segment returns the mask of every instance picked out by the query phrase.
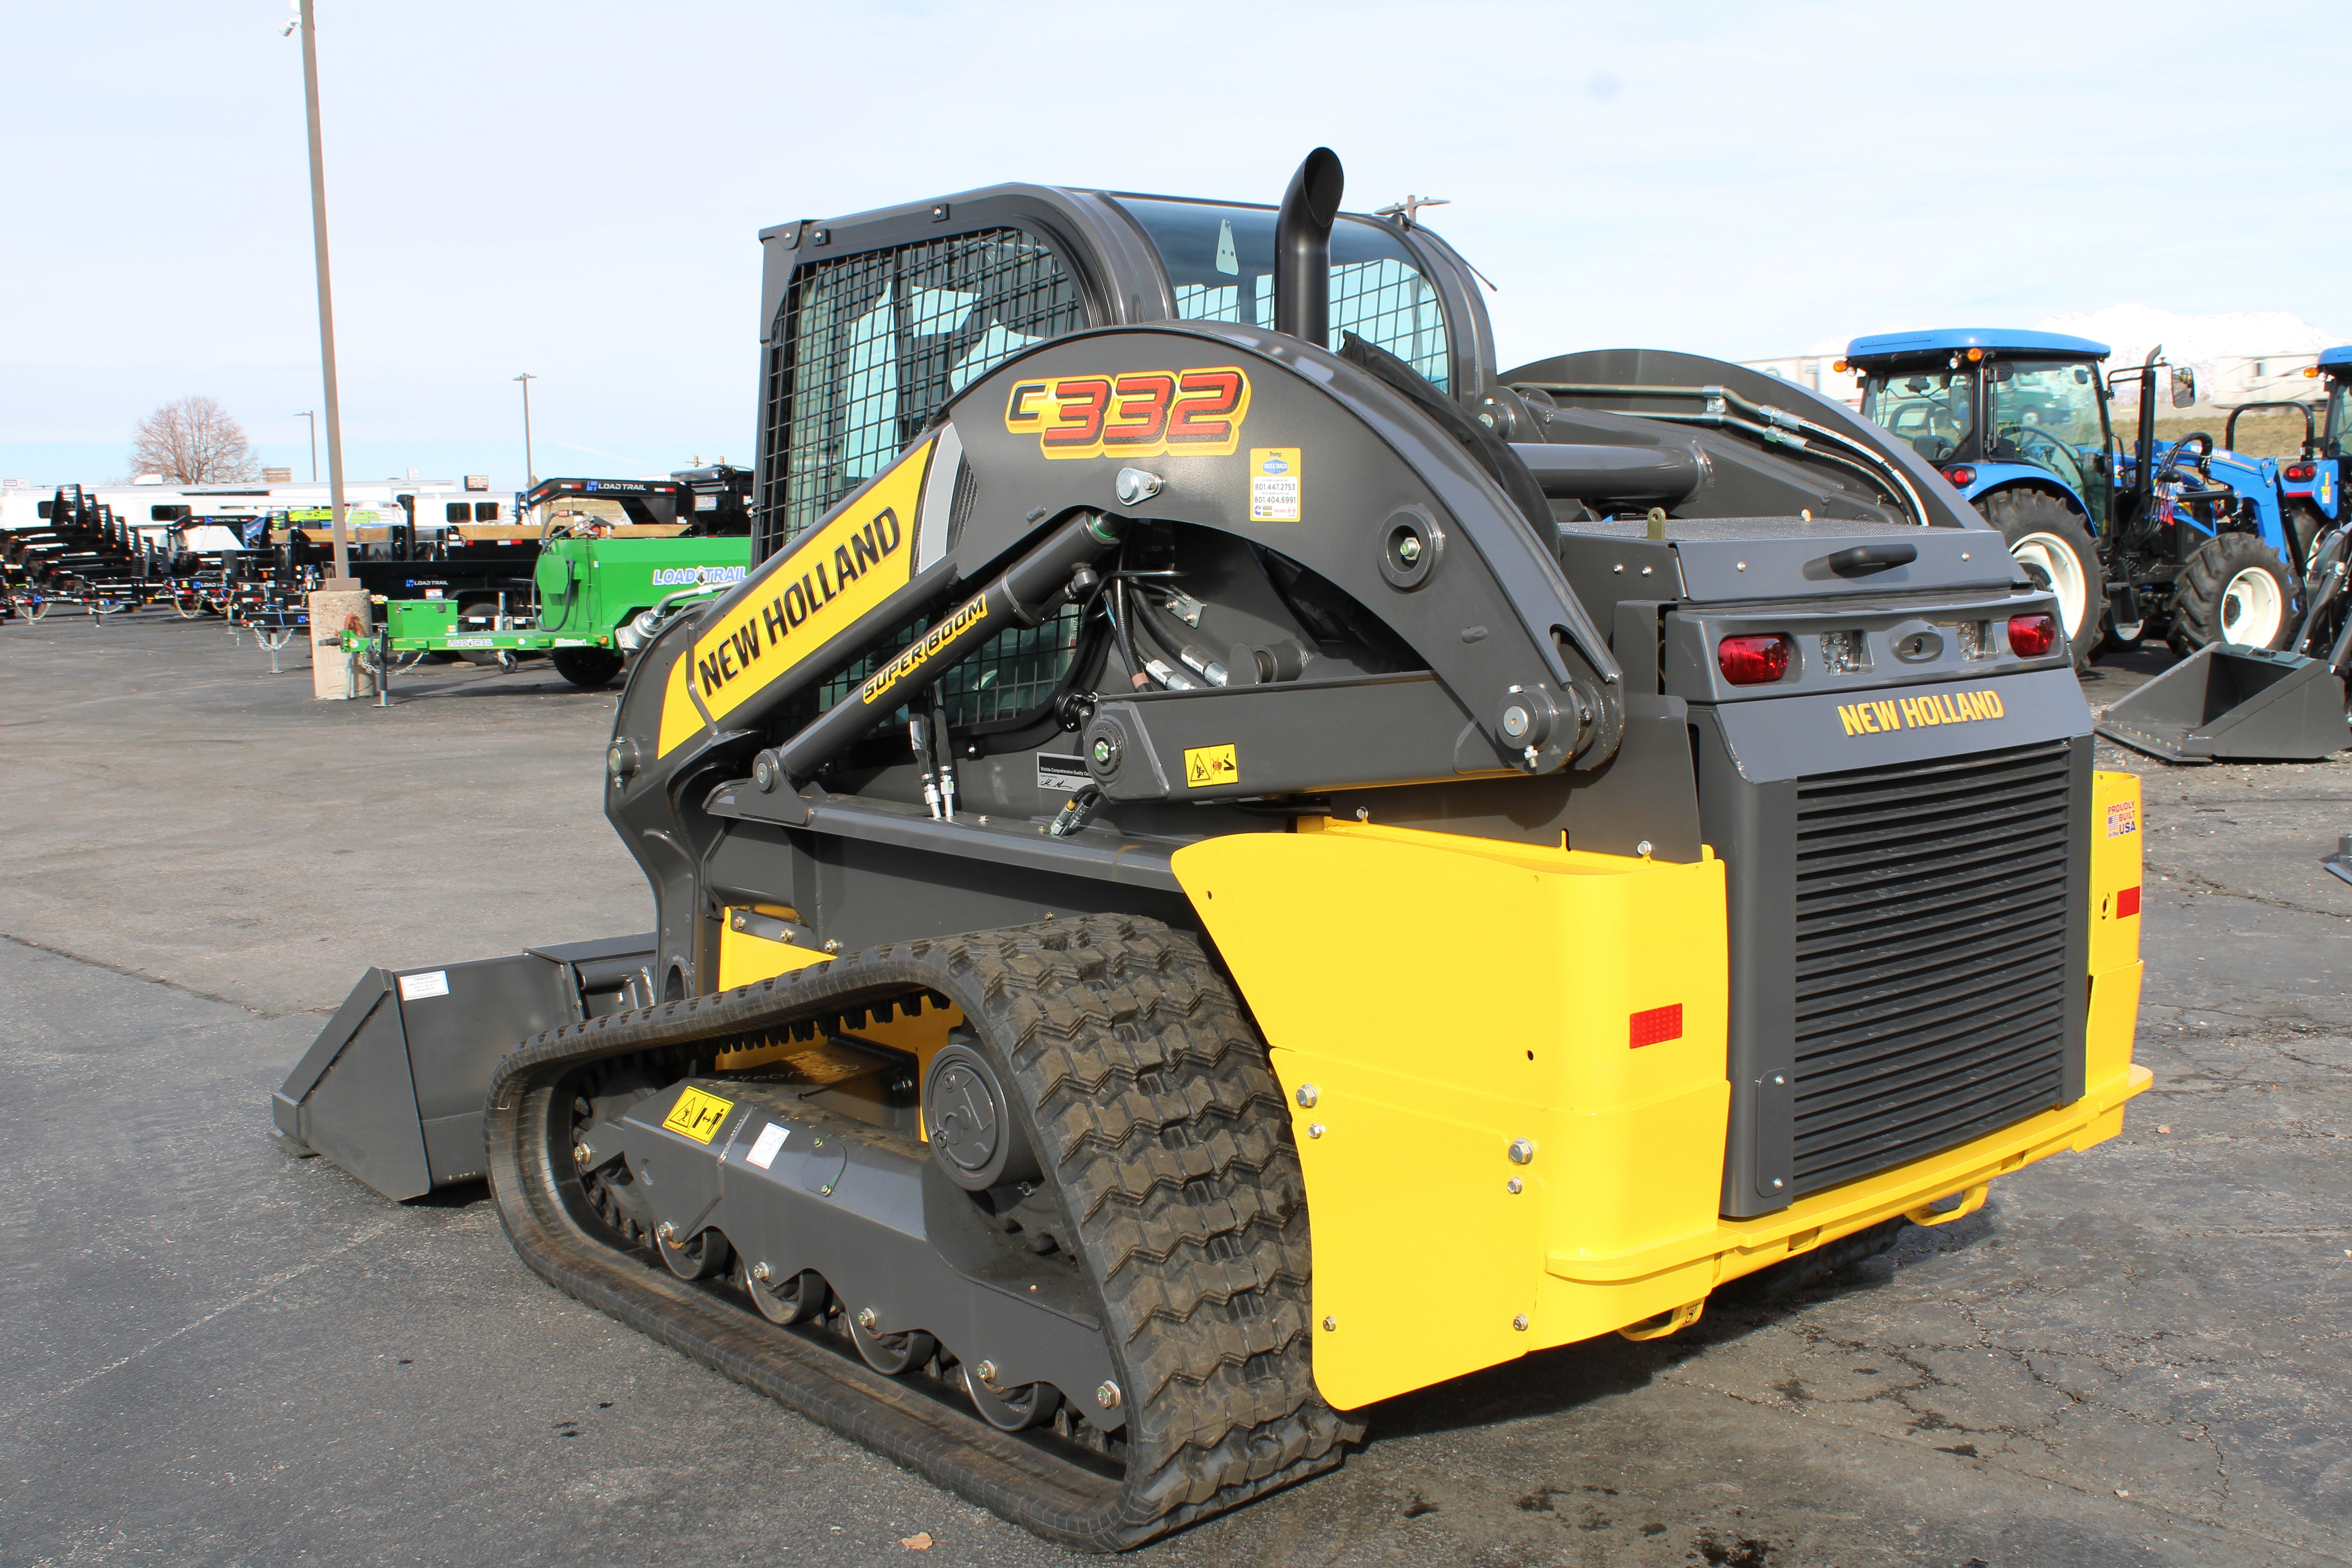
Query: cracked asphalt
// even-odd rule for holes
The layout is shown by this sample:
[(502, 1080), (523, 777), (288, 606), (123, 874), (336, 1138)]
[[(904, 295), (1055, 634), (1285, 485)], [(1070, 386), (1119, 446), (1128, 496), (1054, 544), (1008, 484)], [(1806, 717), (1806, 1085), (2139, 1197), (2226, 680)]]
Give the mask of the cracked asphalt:
[[(643, 927), (644, 885), (598, 814), (597, 769), (611, 703), (536, 672), (419, 671), (393, 711), (310, 702), (306, 670), (278, 677), (214, 623), (0, 626), (0, 1116), (17, 1196), (0, 1235), (0, 1563), (1065, 1563), (1053, 1550), (543, 1287), (515, 1260), (478, 1194), (394, 1206), (321, 1162), (290, 1160), (269, 1139), (265, 1099), (365, 964), (464, 958)], [(2352, 1563), (2352, 891), (2317, 864), (2352, 824), (2352, 763), (2186, 770), (2105, 752), (2146, 780), (2145, 995), (2137, 1055), (2158, 1076), (2117, 1141), (2002, 1180), (1986, 1208), (1809, 1287), (1720, 1292), (1699, 1324), (1669, 1341), (1572, 1345), (1375, 1408), (1370, 1440), (1340, 1471), (1147, 1550), (1160, 1563), (2037, 1567)], [(2085, 690), (2103, 704), (2166, 662), (2147, 651), (2099, 666)], [(1431, 1332), (1444, 1332), (1444, 1281), (1429, 1280)]]

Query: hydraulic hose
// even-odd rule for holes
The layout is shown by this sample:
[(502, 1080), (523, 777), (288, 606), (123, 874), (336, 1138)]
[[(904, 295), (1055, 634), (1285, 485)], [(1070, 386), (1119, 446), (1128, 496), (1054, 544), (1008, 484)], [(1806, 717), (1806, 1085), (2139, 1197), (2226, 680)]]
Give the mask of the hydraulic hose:
[(1127, 520), (1085, 512), (1055, 529), (980, 594), (940, 616), (929, 630), (775, 750), (786, 778), (803, 782), (900, 706), (927, 690), (963, 658), (1009, 626), (1034, 627), (1058, 611), (1074, 592), (1093, 587), (1092, 563), (1121, 542)]
[[(1771, 446), (1783, 446), (1862, 475), (1896, 496), (1914, 522), (1927, 527), (1929, 520), (1924, 500), (1900, 468), (1867, 445), (1830, 427), (1772, 405), (1757, 404), (1720, 384), (1696, 386), (1553, 383), (1526, 383), (1524, 387), (1547, 393), (1572, 395), (1699, 398), (1714, 405), (1697, 414), (1644, 413), (1635, 416), (1707, 427), (1736, 429)], [(1833, 452), (1816, 448), (1815, 441), (1841, 449)], [(1736, 408), (1741, 417), (1725, 411)]]

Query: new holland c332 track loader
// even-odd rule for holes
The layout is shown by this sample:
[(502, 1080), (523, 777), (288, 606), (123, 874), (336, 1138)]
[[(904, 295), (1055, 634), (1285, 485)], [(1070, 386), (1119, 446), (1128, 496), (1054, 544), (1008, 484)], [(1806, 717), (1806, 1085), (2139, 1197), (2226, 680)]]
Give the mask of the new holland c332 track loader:
[(632, 668), (608, 751), (605, 808), (654, 889), (652, 932), (424, 969), (371, 970), (275, 1099), (278, 1129), (396, 1199), (485, 1176), (512, 1244), (548, 1281), (1051, 1539), (1128, 1547), (1339, 1463), (1370, 1403), (1588, 1336), (1685, 1327), (1717, 1285), (1788, 1259), (1844, 1258), (1979, 1207), (1993, 1177), (2111, 1138), (2148, 1075), (2130, 1061), (2139, 984), (2137, 782), (2092, 769), (2091, 723), (2050, 598), (1916, 455), (1836, 405), (1724, 363), (1640, 350), (1571, 354), (1499, 374), (1474, 274), (1411, 217), (1341, 216), (1339, 161), (1318, 149), (1277, 209), (1013, 184), (767, 233), (756, 564), (724, 596), (673, 605)]

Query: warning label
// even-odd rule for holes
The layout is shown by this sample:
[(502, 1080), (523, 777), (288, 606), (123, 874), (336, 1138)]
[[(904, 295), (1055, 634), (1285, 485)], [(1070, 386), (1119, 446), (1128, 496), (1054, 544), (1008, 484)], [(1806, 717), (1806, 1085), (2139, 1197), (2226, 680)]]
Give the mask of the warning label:
[(700, 1143), (709, 1144), (734, 1108), (732, 1101), (688, 1086), (684, 1089), (662, 1124), (666, 1130), (681, 1134)]
[(1187, 786), (1194, 788), (1238, 783), (1236, 748), (1233, 743), (1214, 746), (1187, 749), (1183, 753)]
[(1295, 522), (1302, 520), (1301, 450), (1295, 447), (1251, 448), (1249, 521), (1257, 522)]

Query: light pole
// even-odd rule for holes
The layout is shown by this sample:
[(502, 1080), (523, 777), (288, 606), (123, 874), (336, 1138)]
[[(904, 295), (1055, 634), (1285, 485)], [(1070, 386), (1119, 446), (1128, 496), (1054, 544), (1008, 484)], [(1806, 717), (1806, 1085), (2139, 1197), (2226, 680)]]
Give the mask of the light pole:
[(297, 416), (302, 416), (309, 420), (312, 476), (312, 483), (316, 482), (318, 475), (317, 430), (317, 419), (315, 411), (300, 411)]
[(512, 379), (521, 384), (523, 422), (526, 453), (526, 493), (536, 486), (535, 471), (532, 466), (528, 382), (538, 377), (530, 374), (521, 374)]
[(330, 473), (334, 574), (339, 587), (352, 587), (349, 574), (345, 500), (340, 435), (339, 400), (334, 346), (319, 88), (316, 58), (313, 0), (298, 0), (299, 15), (288, 30), (299, 26), (303, 51), (318, 296)]

